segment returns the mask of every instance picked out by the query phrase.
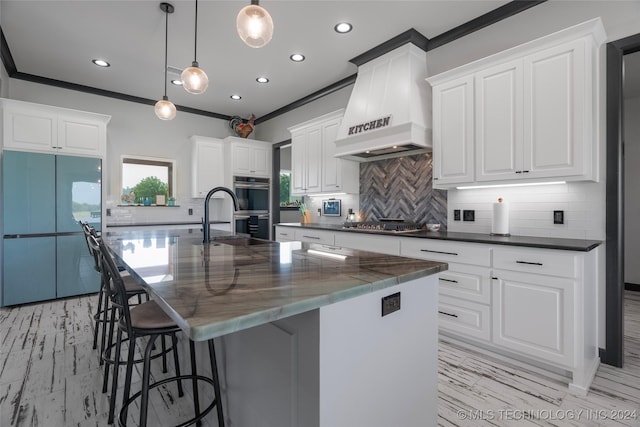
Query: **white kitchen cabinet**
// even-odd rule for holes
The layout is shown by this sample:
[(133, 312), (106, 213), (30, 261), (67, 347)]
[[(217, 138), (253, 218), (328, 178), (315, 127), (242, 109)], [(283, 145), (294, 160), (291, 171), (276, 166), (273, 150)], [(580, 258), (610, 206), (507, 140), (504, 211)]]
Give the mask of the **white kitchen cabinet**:
[(474, 81), (472, 76), (468, 76), (433, 87), (433, 178), (434, 188), (451, 184), (472, 182), (474, 178), (474, 118), (473, 93)]
[[(565, 181), (598, 180), (598, 140), (599, 112), (595, 101), (598, 95), (601, 77), (599, 70), (599, 47), (606, 39), (602, 21), (598, 18), (426, 79), (433, 85), (434, 188), (443, 188), (484, 183), (538, 182), (560, 179)], [(465, 163), (467, 152), (475, 152), (473, 166), (467, 167)], [(469, 79), (473, 79), (473, 102), (467, 102)], [(467, 107), (472, 104), (474, 120), (463, 120), (468, 116)], [(473, 138), (468, 136), (469, 127), (473, 127)]]
[(1, 99), (0, 103), (3, 111), (3, 148), (37, 152), (88, 156), (95, 157), (104, 157), (106, 149), (106, 129), (110, 116), (8, 99)]
[(289, 241), (293, 241), (295, 240), (294, 229), (290, 227), (276, 226), (275, 227), (275, 240), (279, 242)]
[(320, 230), (316, 229), (300, 228), (296, 228), (294, 232), (294, 240), (297, 241), (313, 243), (317, 243), (325, 245), (334, 246), (335, 242), (335, 233), (330, 231)]
[(227, 137), (223, 140), (228, 147), (227, 154), (228, 164), (231, 170), (231, 176), (247, 176), (271, 178), (272, 168), (272, 144), (268, 142), (234, 137)]
[[(190, 138), (192, 145), (192, 198), (204, 198), (210, 190), (218, 186), (225, 186), (224, 142), (220, 139), (198, 136), (193, 136)], [(218, 192), (213, 195), (214, 198), (224, 198), (224, 193)]]
[(488, 305), (476, 303), (445, 296), (440, 292), (438, 306), (438, 317), (439, 329), (452, 333), (470, 337), (479, 340), (489, 342), (491, 335), (491, 309)]
[(298, 195), (341, 192), (350, 193), (359, 193), (359, 162), (334, 157), (336, 150), (335, 141), (344, 110), (339, 110), (289, 128), (292, 136), (292, 194)]
[(381, 253), (399, 256), (400, 254), (400, 240), (392, 236), (375, 235), (352, 232), (339, 232), (335, 234), (335, 246)]

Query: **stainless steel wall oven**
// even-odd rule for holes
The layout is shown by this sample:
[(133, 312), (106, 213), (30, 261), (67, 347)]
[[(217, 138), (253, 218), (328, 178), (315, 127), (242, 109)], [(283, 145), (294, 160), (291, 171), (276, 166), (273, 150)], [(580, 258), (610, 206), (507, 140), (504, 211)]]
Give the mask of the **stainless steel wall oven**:
[(235, 230), (238, 233), (242, 233), (249, 234), (254, 237), (269, 239), (270, 235), (270, 178), (263, 178), (234, 176), (233, 190), (237, 197), (239, 202), (238, 211), (234, 214)]

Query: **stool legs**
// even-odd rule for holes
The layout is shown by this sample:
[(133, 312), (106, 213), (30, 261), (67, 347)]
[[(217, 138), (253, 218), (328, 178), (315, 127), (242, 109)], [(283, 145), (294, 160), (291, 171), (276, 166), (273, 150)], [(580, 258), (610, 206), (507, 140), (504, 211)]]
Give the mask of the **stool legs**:
[[(99, 293), (99, 298), (97, 308), (94, 317), (95, 326), (94, 330), (93, 349), (97, 349), (98, 336), (99, 330), (99, 326), (101, 322), (102, 312), (103, 308), (104, 286), (104, 282), (102, 279), (101, 281)], [(104, 330), (104, 323), (102, 327)]]
[(208, 342), (211, 364), (211, 368), (214, 385), (214, 390), (216, 402), (216, 406), (218, 423), (218, 427), (225, 427), (222, 405), (221, 392), (218, 373), (217, 364), (214, 341), (212, 338)]

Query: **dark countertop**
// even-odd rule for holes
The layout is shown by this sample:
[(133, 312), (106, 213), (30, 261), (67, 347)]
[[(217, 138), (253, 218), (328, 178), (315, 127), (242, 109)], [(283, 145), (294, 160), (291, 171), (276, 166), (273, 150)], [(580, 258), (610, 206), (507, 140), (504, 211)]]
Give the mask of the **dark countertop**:
[[(106, 224), (107, 228), (126, 227), (133, 227), (156, 226), (171, 226), (194, 225), (201, 226), (203, 222), (197, 221), (191, 222), (166, 222), (144, 223), (122, 223)], [(210, 224), (229, 224), (229, 221), (210, 221)]]
[(335, 224), (319, 224), (281, 223), (275, 225), (299, 228), (303, 228), (323, 230), (371, 234), (400, 237), (421, 238), (452, 241), (529, 247), (560, 250), (581, 251), (586, 252), (590, 251), (599, 246), (602, 242), (598, 240), (554, 238), (526, 236), (497, 236), (488, 234), (455, 232), (434, 232), (423, 230), (408, 232), (390, 232), (344, 228), (342, 225)]

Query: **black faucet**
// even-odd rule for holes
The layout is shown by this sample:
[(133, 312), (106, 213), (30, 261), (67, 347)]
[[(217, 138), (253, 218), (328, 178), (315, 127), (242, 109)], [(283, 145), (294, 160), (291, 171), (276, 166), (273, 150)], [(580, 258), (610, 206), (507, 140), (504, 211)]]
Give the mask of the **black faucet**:
[(238, 211), (238, 205), (239, 205), (237, 197), (232, 190), (226, 187), (220, 186), (214, 188), (210, 190), (206, 196), (204, 204), (203, 234), (203, 243), (209, 242), (210, 238), (209, 208), (209, 203), (212, 196), (215, 192), (222, 191), (228, 193), (231, 197), (233, 201), (235, 211)]

